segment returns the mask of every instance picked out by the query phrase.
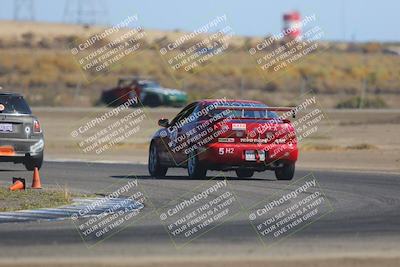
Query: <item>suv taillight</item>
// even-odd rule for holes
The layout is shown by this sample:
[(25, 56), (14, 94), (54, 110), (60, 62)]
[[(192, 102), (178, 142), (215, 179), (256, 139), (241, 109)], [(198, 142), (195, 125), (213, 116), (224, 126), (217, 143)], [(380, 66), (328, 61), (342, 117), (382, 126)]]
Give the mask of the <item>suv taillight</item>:
[(41, 129), (40, 124), (38, 120), (34, 120), (33, 123), (33, 132), (36, 133), (40, 133), (41, 131)]

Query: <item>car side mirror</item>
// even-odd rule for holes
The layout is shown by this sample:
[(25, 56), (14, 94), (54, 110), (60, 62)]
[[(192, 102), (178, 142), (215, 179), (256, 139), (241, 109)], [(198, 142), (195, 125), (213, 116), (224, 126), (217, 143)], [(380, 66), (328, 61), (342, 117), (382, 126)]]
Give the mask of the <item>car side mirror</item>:
[(164, 118), (161, 118), (160, 120), (159, 118), (158, 125), (165, 128), (169, 126), (169, 120)]

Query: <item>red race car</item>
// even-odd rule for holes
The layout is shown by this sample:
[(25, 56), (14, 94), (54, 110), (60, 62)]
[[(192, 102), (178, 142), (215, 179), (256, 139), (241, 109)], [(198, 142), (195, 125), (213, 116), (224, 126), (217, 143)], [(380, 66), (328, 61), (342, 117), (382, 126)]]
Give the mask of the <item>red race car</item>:
[[(159, 119), (158, 124), (163, 128), (158, 130), (152, 138), (149, 151), (148, 170), (153, 177), (162, 177), (166, 175), (168, 168), (177, 167), (187, 168), (189, 177), (194, 178), (202, 178), (206, 176), (207, 170), (215, 170), (226, 171), (235, 170), (238, 177), (243, 178), (251, 177), (257, 171), (274, 170), (277, 180), (292, 180), (295, 170), (295, 163), (298, 157), (297, 141), (294, 128), (286, 117), (294, 116), (294, 108), (270, 107), (258, 101), (215, 99), (194, 102), (188, 105), (171, 121), (167, 119)], [(280, 116), (275, 112), (285, 112)]]

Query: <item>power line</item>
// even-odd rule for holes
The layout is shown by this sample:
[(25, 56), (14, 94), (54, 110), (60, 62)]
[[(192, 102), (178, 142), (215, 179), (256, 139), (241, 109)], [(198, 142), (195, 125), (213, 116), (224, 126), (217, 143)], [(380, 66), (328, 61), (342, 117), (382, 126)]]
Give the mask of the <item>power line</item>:
[(63, 20), (66, 23), (71, 23), (88, 25), (101, 24), (107, 24), (107, 9), (106, 4), (104, 0), (65, 0)]

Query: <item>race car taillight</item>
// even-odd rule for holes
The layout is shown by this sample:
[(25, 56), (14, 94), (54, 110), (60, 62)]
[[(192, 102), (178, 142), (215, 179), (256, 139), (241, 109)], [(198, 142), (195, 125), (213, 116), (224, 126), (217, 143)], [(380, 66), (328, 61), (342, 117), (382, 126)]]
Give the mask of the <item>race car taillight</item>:
[(41, 129), (40, 124), (38, 120), (34, 120), (33, 123), (33, 132), (36, 133), (40, 133), (41, 131)]

